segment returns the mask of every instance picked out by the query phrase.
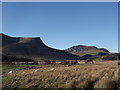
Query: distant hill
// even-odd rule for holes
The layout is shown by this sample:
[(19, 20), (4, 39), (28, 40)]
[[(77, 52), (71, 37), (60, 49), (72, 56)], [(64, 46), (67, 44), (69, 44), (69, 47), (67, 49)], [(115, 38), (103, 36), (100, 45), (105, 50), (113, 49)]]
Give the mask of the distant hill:
[(35, 60), (39, 60), (44, 59), (42, 60), (50, 59), (54, 60), (55, 59), (65, 59), (63, 60), (72, 59), (80, 59), (80, 57), (76, 55), (74, 55), (68, 52), (63, 51), (65, 50), (60, 50), (48, 47), (48, 46), (44, 44), (42, 40), (38, 37), (32, 38), (14, 37), (8, 36), (4, 34), (1, 33), (0, 36), (2, 36), (2, 53), (3, 55), (12, 56), (18, 57), (31, 58)]
[(65, 51), (70, 53), (76, 55), (82, 56), (87, 54), (92, 55), (98, 55), (100, 53), (110, 53), (107, 49), (103, 48), (98, 48), (94, 46), (90, 46), (80, 45), (76, 45), (78, 46), (74, 46), (67, 49)]

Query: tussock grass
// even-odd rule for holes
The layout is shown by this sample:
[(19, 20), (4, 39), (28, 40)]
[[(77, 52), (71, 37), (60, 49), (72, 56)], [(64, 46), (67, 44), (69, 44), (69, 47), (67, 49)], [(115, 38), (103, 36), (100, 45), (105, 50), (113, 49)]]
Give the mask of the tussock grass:
[(33, 72), (36, 70), (35, 68), (31, 69), (26, 69), (14, 71), (15, 72), (11, 74), (7, 74), (3, 75), (3, 88), (8, 87), (26, 88), (92, 88), (117, 88), (120, 86), (118, 81), (119, 79), (118, 68), (117, 61), (108, 61), (104, 62), (95, 62), (95, 64), (84, 64), (76, 65), (69, 67), (64, 66), (54, 67), (55, 69), (56, 70), (52, 71), (51, 70), (52, 67), (48, 66), (47, 67), (37, 68), (38, 70), (37, 72)]

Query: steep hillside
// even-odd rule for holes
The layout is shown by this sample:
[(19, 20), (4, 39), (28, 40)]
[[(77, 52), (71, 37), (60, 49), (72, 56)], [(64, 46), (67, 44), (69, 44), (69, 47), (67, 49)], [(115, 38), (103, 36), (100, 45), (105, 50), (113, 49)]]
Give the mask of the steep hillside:
[(10, 44), (17, 43), (19, 40), (19, 38), (14, 38), (1, 33), (0, 36), (1, 38), (2, 36), (2, 45), (3, 47)]
[(14, 37), (11, 37), (3, 34), (0, 34), (1, 35), (2, 35), (2, 54), (4, 55), (13, 56), (20, 57), (31, 58), (35, 60), (46, 59), (80, 59), (80, 57), (76, 55), (71, 54), (62, 50), (59, 50), (51, 48), (45, 45), (39, 37), (33, 38), (26, 38), (16, 37), (18, 38)]
[(96, 55), (101, 52), (106, 53), (110, 53), (107, 49), (103, 48), (98, 48), (94, 46), (88, 46), (80, 45), (76, 45), (78, 46), (74, 46), (67, 49), (64, 51), (77, 55), (82, 56), (88, 54), (92, 55)]

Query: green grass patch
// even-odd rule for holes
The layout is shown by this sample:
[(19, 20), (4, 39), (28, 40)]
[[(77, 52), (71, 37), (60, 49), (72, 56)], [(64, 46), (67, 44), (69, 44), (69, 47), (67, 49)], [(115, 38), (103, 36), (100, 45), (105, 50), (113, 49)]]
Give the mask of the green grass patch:
[(40, 66), (42, 65), (19, 65), (20, 67), (24, 66), (25, 68), (25, 66), (29, 67), (33, 67)]
[(17, 65), (3, 65), (2, 68), (2, 70), (9, 70), (18, 69), (22, 69), (22, 67), (20, 67)]
[(27, 69), (31, 68), (42, 67), (50, 66), (48, 65), (2, 65), (2, 69), (3, 71), (12, 70), (17, 70), (26, 69), (29, 68)]
[(17, 70), (24, 69), (24, 67), (21, 67), (17, 65), (3, 65), (2, 68), (3, 71), (13, 70)]

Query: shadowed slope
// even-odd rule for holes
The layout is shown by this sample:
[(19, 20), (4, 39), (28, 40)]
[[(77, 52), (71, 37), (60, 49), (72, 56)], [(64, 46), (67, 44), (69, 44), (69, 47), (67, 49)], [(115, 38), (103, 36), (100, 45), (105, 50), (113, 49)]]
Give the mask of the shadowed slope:
[(40, 38), (36, 37), (38, 38), (16, 38), (7, 36), (3, 34), (1, 34), (2, 36), (3, 45), (2, 46), (3, 54), (6, 55), (21, 57), (32, 58), (36, 60), (45, 59), (79, 59), (80, 57), (76, 55), (73, 55), (69, 53), (62, 50), (59, 50), (51, 48), (45, 45)]
[(0, 36), (1, 38), (2, 36), (2, 45), (3, 47), (10, 44), (17, 43), (19, 40), (19, 38), (14, 38), (1, 33)]

